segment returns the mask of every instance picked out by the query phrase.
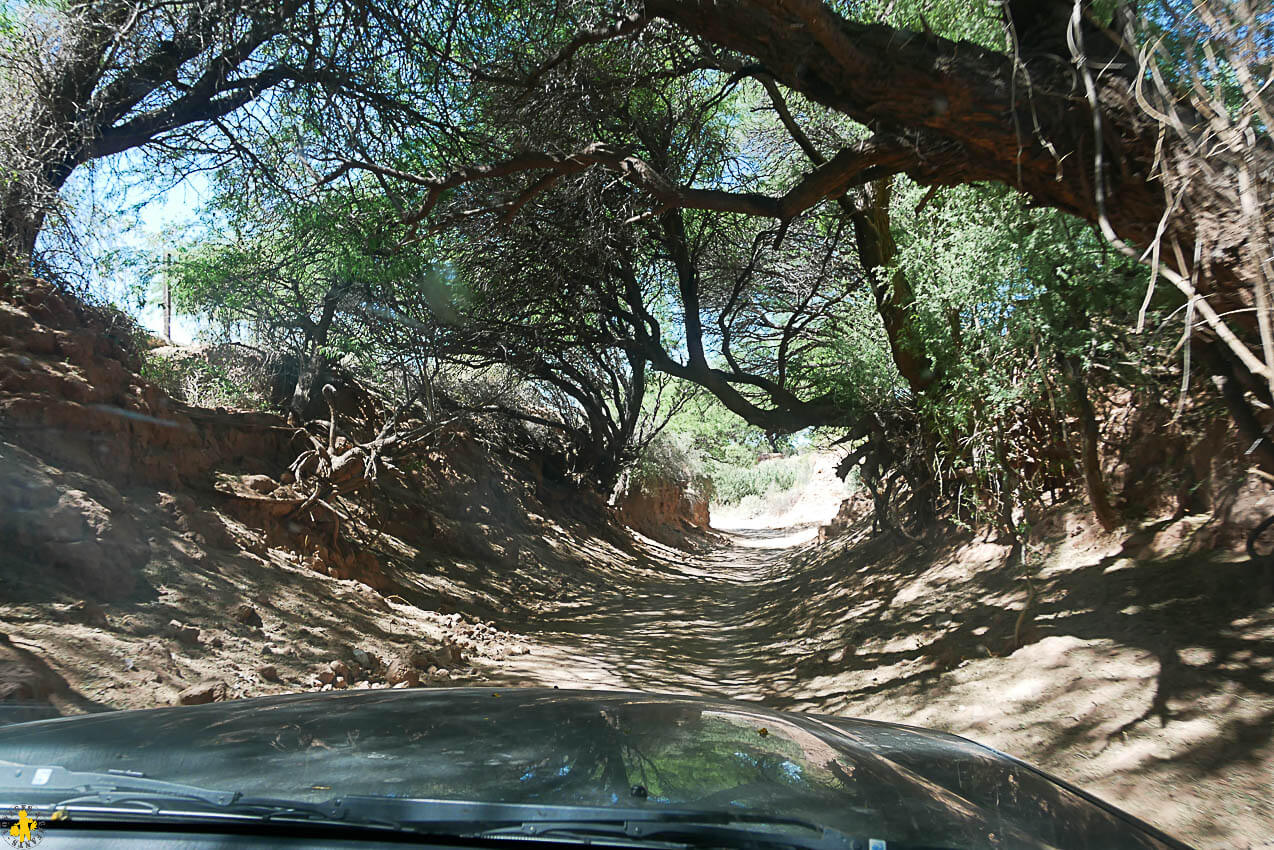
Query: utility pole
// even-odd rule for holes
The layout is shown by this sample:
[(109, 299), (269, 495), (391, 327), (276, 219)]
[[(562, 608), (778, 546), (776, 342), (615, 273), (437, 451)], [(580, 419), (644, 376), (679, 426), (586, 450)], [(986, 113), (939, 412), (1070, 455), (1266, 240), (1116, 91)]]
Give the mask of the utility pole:
[(166, 341), (170, 344), (172, 343), (171, 330), (171, 313), (172, 313), (170, 280), (171, 276), (171, 252), (165, 252), (163, 287), (163, 308), (164, 312), (163, 323), (163, 334)]

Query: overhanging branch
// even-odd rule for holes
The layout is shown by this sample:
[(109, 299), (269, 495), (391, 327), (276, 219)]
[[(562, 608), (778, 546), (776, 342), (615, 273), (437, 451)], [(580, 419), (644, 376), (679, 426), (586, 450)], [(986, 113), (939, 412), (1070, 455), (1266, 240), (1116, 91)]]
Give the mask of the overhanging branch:
[(836, 197), (855, 186), (862, 185), (880, 177), (904, 171), (917, 163), (913, 154), (890, 137), (877, 135), (841, 150), (832, 159), (810, 171), (781, 196), (684, 186), (674, 183), (638, 155), (600, 143), (592, 143), (571, 154), (562, 155), (543, 152), (524, 153), (492, 164), (462, 167), (444, 175), (421, 175), (365, 161), (345, 160), (319, 182), (328, 184), (353, 171), (363, 170), (426, 188), (425, 197), (403, 222), (411, 225), (420, 222), (434, 209), (444, 192), (472, 183), (501, 178), (527, 172), (548, 171), (528, 191), (497, 209), (511, 213), (552, 182), (551, 177), (559, 177), (598, 167), (617, 173), (622, 179), (650, 195), (661, 209), (696, 209), (778, 219), (786, 222), (827, 198)]

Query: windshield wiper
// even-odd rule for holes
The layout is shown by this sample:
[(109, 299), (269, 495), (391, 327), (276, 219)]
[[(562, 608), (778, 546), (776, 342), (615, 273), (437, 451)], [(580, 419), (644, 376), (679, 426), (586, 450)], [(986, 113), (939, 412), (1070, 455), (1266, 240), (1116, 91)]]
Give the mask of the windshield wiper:
[(41, 795), (70, 791), (93, 792), (138, 792), (206, 802), (212, 805), (230, 805), (238, 794), (148, 778), (139, 773), (128, 771), (87, 772), (71, 771), (56, 765), (27, 765), (0, 761), (0, 792), (15, 792)]
[(675, 821), (671, 822), (622, 820), (606, 821), (570, 821), (537, 821), (480, 832), (479, 837), (538, 837), (548, 839), (569, 839), (628, 838), (635, 843), (656, 841), (681, 845), (685, 844), (735, 848), (758, 847), (792, 847), (804, 850), (855, 850), (867, 847), (865, 843), (855, 843), (850, 837), (831, 829), (822, 829), (810, 834), (798, 834), (708, 823)]
[(744, 811), (708, 811), (664, 808), (625, 808), (547, 804), (495, 803), (360, 796), (347, 796), (333, 801), (339, 812), (383, 822), (394, 822), (414, 831), (486, 838), (626, 839), (625, 843), (659, 841), (681, 844), (740, 847), (755, 846), (783, 846), (814, 850), (855, 850), (868, 847), (868, 842), (802, 819)]
[(245, 796), (242, 792), (218, 790), (154, 779), (128, 771), (80, 772), (53, 765), (39, 766), (0, 761), (0, 792), (38, 812), (60, 811), (70, 819), (206, 819), (222, 821), (302, 821), (314, 825), (375, 827), (465, 838), (506, 839), (542, 838), (551, 840), (632, 844), (654, 842), (677, 845), (747, 847), (793, 847), (802, 850), (855, 850), (868, 847), (868, 842), (802, 819), (744, 811), (706, 811), (657, 807), (636, 808), (462, 801), (349, 795), (317, 802)]
[(81, 772), (54, 765), (25, 765), (0, 760), (0, 794), (23, 795), (13, 800), (37, 811), (63, 810), (69, 813), (105, 815), (114, 814), (124, 815), (142, 813), (153, 816), (185, 816), (215, 813), (258, 819), (289, 817), (312, 819), (331, 819), (333, 804), (311, 803), (260, 797), (248, 797), (237, 791), (226, 791), (149, 778), (132, 771)]

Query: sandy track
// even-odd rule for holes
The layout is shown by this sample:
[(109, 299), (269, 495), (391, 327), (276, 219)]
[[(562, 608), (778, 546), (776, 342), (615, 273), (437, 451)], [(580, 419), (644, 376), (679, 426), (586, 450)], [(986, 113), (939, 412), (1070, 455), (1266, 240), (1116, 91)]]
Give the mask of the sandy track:
[(1274, 848), (1274, 745), (1274, 606), (1260, 606), (1250, 594), (1244, 564), (1218, 556), (1139, 562), (1121, 556), (1129, 541), (1068, 532), (1039, 571), (1040, 596), (1028, 645), (1011, 652), (1013, 627), (1026, 596), (1023, 584), (1005, 564), (1006, 547), (980, 542), (922, 551), (869, 535), (864, 525), (830, 548), (813, 546), (816, 523), (766, 528), (755, 524), (725, 532), (719, 546), (695, 556), (646, 542), (646, 560), (610, 577), (605, 589), (582, 593), (522, 629), (537, 648), (531, 655), (504, 662), (492, 681), (719, 695), (790, 708), (909, 723), (952, 731), (1034, 762), (1202, 848)]

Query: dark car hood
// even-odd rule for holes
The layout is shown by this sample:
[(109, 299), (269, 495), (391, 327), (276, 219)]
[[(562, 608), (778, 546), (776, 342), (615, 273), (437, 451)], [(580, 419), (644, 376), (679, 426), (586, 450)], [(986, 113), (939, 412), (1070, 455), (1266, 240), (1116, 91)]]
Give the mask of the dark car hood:
[(288, 799), (323, 800), (339, 795), (374, 795), (485, 801), (748, 810), (805, 818), (847, 833), (949, 847), (1159, 848), (1184, 846), (1002, 754), (952, 735), (884, 723), (783, 713), (737, 702), (625, 692), (469, 688), (365, 691), (263, 698), (189, 707), (97, 714), (0, 727), (0, 760), (88, 771), (133, 770), (152, 778)]

